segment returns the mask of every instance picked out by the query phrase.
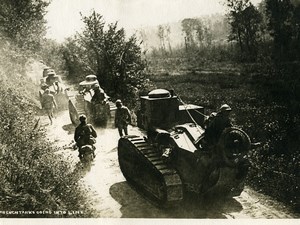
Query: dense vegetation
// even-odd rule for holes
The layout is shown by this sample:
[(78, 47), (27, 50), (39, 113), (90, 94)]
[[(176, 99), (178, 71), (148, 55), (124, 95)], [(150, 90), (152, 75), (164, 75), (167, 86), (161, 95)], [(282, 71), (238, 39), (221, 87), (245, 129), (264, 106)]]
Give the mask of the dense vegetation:
[[(273, 80), (272, 84), (269, 83), (270, 75), (258, 64), (246, 64), (238, 66), (227, 64), (227, 68), (221, 65), (213, 64), (220, 69), (212, 68), (213, 69), (205, 68), (201, 69), (201, 65), (194, 65), (194, 69), (189, 69), (179, 74), (170, 71), (158, 75), (153, 74), (149, 75), (149, 79), (159, 88), (173, 89), (181, 98), (184, 102), (201, 105), (205, 107), (205, 112), (208, 116), (211, 112), (217, 111), (221, 105), (227, 103), (234, 109), (231, 116), (234, 124), (240, 127), (250, 135), (252, 142), (262, 142), (261, 146), (251, 151), (249, 155), (252, 165), (248, 179), (247, 184), (288, 204), (294, 206), (296, 210), (299, 205), (298, 193), (299, 191), (299, 166), (300, 162), (299, 141), (300, 131), (299, 127), (300, 117), (298, 113), (300, 108), (299, 99), (299, 89), (291, 89), (291, 83), (284, 87), (285, 82)], [(300, 64), (288, 65), (283, 72), (285, 74), (293, 74), (297, 71), (300, 72)], [(161, 61), (161, 65), (157, 64), (155, 70), (162, 68), (167, 64), (172, 64), (170, 57), (165, 63)], [(299, 83), (299, 77), (289, 77), (292, 83)], [(173, 60), (174, 68), (178, 65), (178, 59)], [(291, 98), (291, 95), (296, 96), (298, 100)], [(182, 68), (186, 67), (183, 60)], [(188, 58), (186, 61), (192, 67)]]
[[(44, 41), (42, 37), (45, 30), (43, 17), (47, 4), (43, 1), (21, 0), (23, 1), (1, 1), (0, 14), (0, 126), (0, 173), (1, 177), (0, 192), (0, 217), (90, 217), (96, 214), (90, 210), (85, 194), (85, 188), (79, 181), (81, 177), (79, 170), (74, 170), (67, 159), (63, 159), (59, 154), (55, 153), (58, 149), (47, 139), (45, 128), (41, 127), (38, 118), (41, 104), (37, 101), (39, 87), (26, 76), (26, 68), (36, 56), (40, 54), (37, 47)], [(76, 210), (82, 211), (82, 214), (54, 214), (55, 210), (59, 211)]]
[(146, 66), (142, 56), (141, 50), (136, 38), (134, 35), (126, 39), (124, 28), (118, 28), (117, 22), (107, 25), (100, 14), (93, 11), (89, 16), (82, 16), (82, 20), (85, 26), (84, 30), (73, 37), (68, 39), (64, 45), (63, 52), (63, 58), (65, 63), (65, 67), (68, 72), (68, 78), (73, 81), (83, 80), (87, 74), (96, 74), (101, 86), (113, 99), (122, 98), (122, 100), (131, 105), (136, 104), (133, 100), (137, 89), (142, 88), (145, 84), (144, 74), (142, 72)]
[[(174, 89), (185, 101), (202, 105), (206, 108), (207, 114), (218, 109), (220, 105), (226, 103), (233, 107), (234, 111), (232, 115), (234, 122), (248, 132), (254, 142), (261, 142), (262, 146), (250, 152), (249, 156), (253, 166), (248, 177), (248, 184), (255, 188), (264, 192), (299, 209), (300, 159), (299, 155), (300, 125), (300, 76), (300, 47), (300, 23), (299, 16), (300, 4), (295, 1), (287, 0), (264, 0), (256, 7), (248, 0), (226, 0), (226, 4), (228, 8), (227, 19), (227, 35), (221, 34), (229, 41), (226, 43), (222, 42), (220, 37), (213, 28), (211, 20), (202, 18), (188, 18), (182, 21), (183, 45), (176, 48), (167, 48), (161, 45), (149, 54), (148, 61), (149, 66), (148, 70), (149, 78), (158, 86)], [(157, 35), (163, 44), (173, 31), (166, 26), (159, 26)]]
[[(68, 163), (55, 154), (56, 149), (46, 140), (44, 131), (39, 127), (35, 117), (38, 110), (36, 99), (37, 88), (25, 77), (25, 66), (29, 58), (40, 57), (50, 66), (66, 71), (68, 78), (74, 82), (82, 81), (87, 74), (96, 74), (102, 87), (115, 99), (121, 97), (129, 106), (134, 107), (137, 93), (151, 88), (148, 78), (158, 87), (174, 89), (184, 101), (205, 106), (207, 115), (225, 102), (234, 109), (232, 116), (234, 123), (242, 127), (251, 137), (254, 142), (261, 142), (262, 146), (250, 152), (249, 155), (253, 166), (248, 177), (248, 184), (299, 209), (299, 186), (300, 94), (299, 67), (300, 47), (300, 19), (299, 15), (300, 5), (291, 0), (265, 0), (257, 7), (253, 6), (249, 0), (227, 0), (228, 11), (227, 19), (213, 24), (206, 20), (197, 18), (187, 18), (182, 21), (183, 45), (173, 48), (169, 37), (172, 32), (168, 26), (158, 26), (160, 46), (149, 55), (143, 54), (140, 41), (134, 36), (127, 38), (123, 28), (118, 28), (117, 23), (107, 25), (100, 14), (94, 11), (89, 16), (81, 16), (85, 29), (61, 45), (44, 38), (45, 30), (44, 14), (49, 1), (35, 0), (12, 1), (6, 0), (0, 2), (0, 79), (1, 83), (0, 90), (0, 138), (1, 154), (0, 172), (3, 181), (0, 186), (0, 208), (12, 210), (71, 209), (84, 210), (86, 218), (94, 214), (89, 210), (78, 180), (79, 174), (71, 169)], [(218, 31), (216, 26), (225, 28)], [(221, 37), (229, 39), (227, 43)]]

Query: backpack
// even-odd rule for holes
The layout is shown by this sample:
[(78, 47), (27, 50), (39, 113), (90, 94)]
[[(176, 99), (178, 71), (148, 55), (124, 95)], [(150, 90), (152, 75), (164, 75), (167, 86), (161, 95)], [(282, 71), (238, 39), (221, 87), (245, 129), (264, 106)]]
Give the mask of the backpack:
[(96, 143), (96, 139), (92, 136), (92, 132), (90, 127), (88, 123), (87, 125), (82, 126), (82, 128), (79, 134), (80, 136), (79, 141), (82, 145), (87, 144), (92, 145)]

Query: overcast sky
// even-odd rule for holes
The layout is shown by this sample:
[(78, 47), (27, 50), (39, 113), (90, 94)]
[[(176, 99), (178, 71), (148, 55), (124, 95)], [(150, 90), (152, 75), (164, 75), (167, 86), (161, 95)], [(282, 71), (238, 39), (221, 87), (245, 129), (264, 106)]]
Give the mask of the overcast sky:
[[(61, 42), (67, 37), (82, 29), (83, 25), (80, 19), (80, 11), (85, 15), (89, 15), (93, 8), (104, 17), (105, 22), (109, 23), (117, 21), (119, 22), (119, 26), (128, 29), (137, 28), (141, 26), (151, 26), (171, 22), (176, 22), (184, 18), (225, 12), (225, 8), (223, 5), (224, 0), (52, 0), (52, 2), (48, 8), (48, 12), (46, 16), (48, 23), (48, 31), (47, 36)], [(262, 0), (251, 0), (255, 4)]]

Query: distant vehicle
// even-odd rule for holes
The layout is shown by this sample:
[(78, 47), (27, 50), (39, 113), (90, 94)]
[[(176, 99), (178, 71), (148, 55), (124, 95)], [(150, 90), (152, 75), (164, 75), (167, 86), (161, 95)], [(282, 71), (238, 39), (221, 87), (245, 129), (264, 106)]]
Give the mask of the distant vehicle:
[(45, 67), (43, 70), (43, 78), (49, 76), (47, 75), (52, 74), (56, 75), (55, 70), (49, 67)]
[[(77, 125), (79, 120), (78, 119), (81, 114), (83, 114), (87, 116), (88, 121), (90, 121), (96, 125), (105, 126), (109, 120), (111, 120), (114, 118), (116, 107), (115, 105), (101, 88), (97, 79), (96, 75), (87, 75), (84, 81), (79, 83), (78, 92), (71, 94), (69, 92), (69, 101), (68, 105), (70, 118), (73, 124)], [(95, 93), (94, 89), (97, 85), (103, 92), (103, 100), (99, 102), (93, 102), (92, 99)]]
[(246, 155), (250, 148), (250, 140), (247, 134), (240, 129), (233, 127), (228, 128), (224, 130), (218, 143), (211, 149), (203, 149), (200, 143), (201, 138), (204, 132), (204, 108), (200, 106), (189, 104), (181, 104), (178, 97), (173, 92), (163, 89), (157, 89), (148, 93), (148, 95), (140, 97), (141, 107), (137, 114), (137, 119), (138, 125), (147, 135), (135, 136), (125, 136), (119, 139), (118, 146), (118, 158), (121, 171), (126, 179), (136, 190), (156, 204), (162, 206), (168, 206), (179, 203), (189, 196), (195, 199), (205, 196), (214, 196), (229, 197), (238, 196), (243, 191), (245, 178), (248, 172), (249, 162)]
[[(60, 109), (65, 109), (67, 108), (68, 98), (66, 92), (67, 88), (66, 87), (63, 83), (61, 77), (55, 73), (53, 69), (48, 68), (47, 66), (43, 71), (43, 78), (40, 79), (40, 83), (41, 89), (40, 88), (39, 93), (40, 101), (44, 92), (47, 88), (49, 89), (51, 94), (53, 94), (58, 105), (59, 110)], [(45, 72), (48, 75), (44, 76)]]

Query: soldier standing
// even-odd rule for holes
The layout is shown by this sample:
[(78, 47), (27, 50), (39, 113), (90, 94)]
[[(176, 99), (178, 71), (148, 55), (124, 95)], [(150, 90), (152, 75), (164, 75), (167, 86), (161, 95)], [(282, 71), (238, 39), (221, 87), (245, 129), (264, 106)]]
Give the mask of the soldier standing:
[(49, 89), (46, 89), (42, 97), (42, 107), (46, 112), (50, 120), (51, 125), (53, 121), (52, 122), (53, 116), (53, 112), (54, 108), (57, 108), (57, 104), (53, 95), (51, 94)]
[(116, 106), (117, 108), (115, 116), (115, 125), (118, 129), (118, 131), (121, 138), (123, 135), (123, 129), (126, 136), (127, 134), (128, 136), (128, 124), (131, 124), (131, 116), (130, 112), (128, 108), (122, 104), (122, 101), (118, 99), (116, 102)]
[(207, 126), (204, 135), (205, 139), (208, 143), (209, 145), (213, 145), (217, 143), (218, 142), (221, 135), (225, 128), (233, 126), (229, 117), (231, 110), (232, 110), (230, 106), (226, 104), (225, 104), (223, 105), (222, 105), (217, 113), (212, 113), (208, 119), (207, 122)]
[(91, 102), (96, 103), (94, 104), (101, 103), (102, 103), (102, 104), (106, 102), (104, 102), (106, 99), (106, 97), (104, 92), (102, 88), (100, 88), (100, 87), (97, 83), (95, 86), (94, 84), (93, 91), (94, 89), (94, 94), (91, 100)]

